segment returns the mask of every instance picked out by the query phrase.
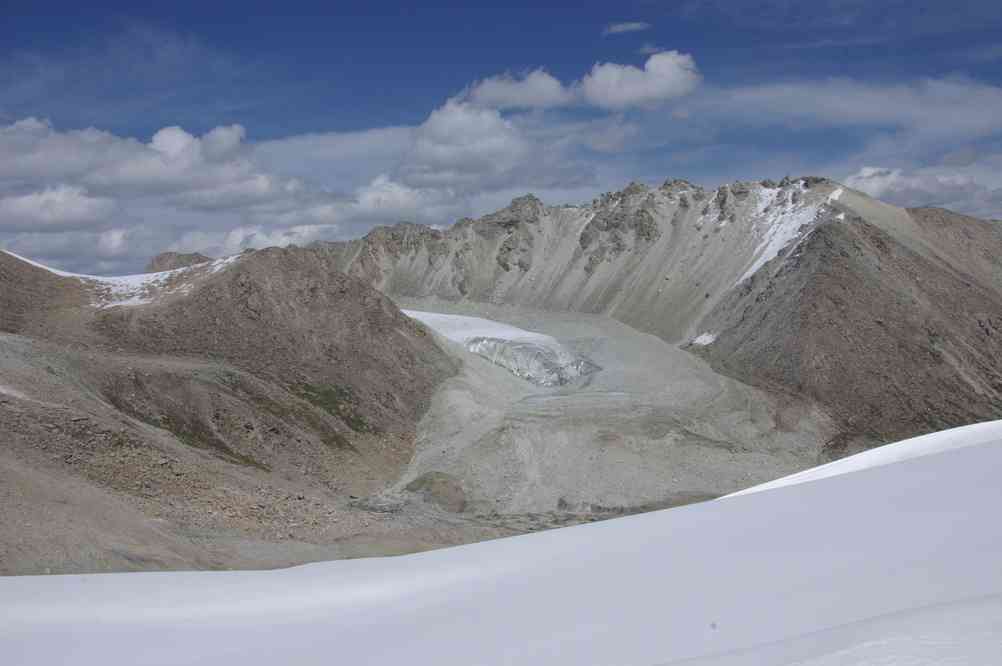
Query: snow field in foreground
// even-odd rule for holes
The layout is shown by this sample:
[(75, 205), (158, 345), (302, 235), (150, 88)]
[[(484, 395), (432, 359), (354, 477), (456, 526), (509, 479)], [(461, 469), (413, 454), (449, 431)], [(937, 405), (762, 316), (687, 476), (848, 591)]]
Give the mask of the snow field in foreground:
[(838, 473), (728, 499), (408, 556), (318, 563), (284, 570), (252, 572), (188, 572), (0, 578), (0, 654), (17, 664), (238, 664), (242, 666), (339, 663), (468, 665), (473, 664), (766, 664), (991, 664), (998, 657), (1002, 622), (1002, 527), (996, 516), (1002, 495), (996, 472), (1002, 465), (1002, 421), (948, 431), (893, 445), (883, 456), (845, 459)]

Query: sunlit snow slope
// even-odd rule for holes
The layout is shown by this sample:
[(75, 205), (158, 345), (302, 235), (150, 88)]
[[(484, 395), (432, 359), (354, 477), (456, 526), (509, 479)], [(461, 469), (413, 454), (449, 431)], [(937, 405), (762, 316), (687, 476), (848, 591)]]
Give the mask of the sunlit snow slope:
[(7, 663), (26, 664), (358, 664), (663, 664), (679, 662), (702, 664), (992, 664), (1002, 651), (1002, 523), (996, 519), (1002, 495), (996, 472), (1002, 465), (1002, 421), (921, 438), (924, 455), (871, 466), (847, 463), (845, 473), (727, 499), (586, 525), (404, 557), (333, 562), (265, 572), (113, 574), (0, 579), (0, 652)]

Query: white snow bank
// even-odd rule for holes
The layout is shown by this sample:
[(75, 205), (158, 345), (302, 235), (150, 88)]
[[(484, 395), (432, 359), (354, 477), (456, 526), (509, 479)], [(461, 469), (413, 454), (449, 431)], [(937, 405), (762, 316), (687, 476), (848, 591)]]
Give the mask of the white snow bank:
[(704, 332), (692, 340), (691, 344), (699, 346), (707, 346), (715, 342), (717, 335), (716, 333), (708, 332)]
[(447, 339), (461, 344), (469, 351), (507, 369), (514, 374), (534, 383), (546, 386), (562, 385), (578, 377), (596, 371), (598, 367), (570, 351), (553, 337), (484, 318), (410, 310), (402, 310), (404, 314), (419, 321)]
[(437, 666), (661, 664), (737, 665), (994, 664), (1002, 625), (1002, 523), (996, 516), (1002, 500), (1002, 422), (928, 436), (930, 454), (759, 493), (596, 523), (407, 556), (319, 563), (285, 570), (250, 572), (193, 572), (0, 578), (0, 655), (19, 666), (71, 663), (77, 666), (214, 664), (219, 665), (433, 664)]
[(965, 426), (900, 441), (882, 446), (826, 464), (739, 491), (724, 497), (733, 497), (821, 479), (921, 457), (970, 446), (976, 446), (997, 441), (1002, 437), (999, 422), (995, 421)]
[(20, 260), (59, 276), (78, 279), (94, 287), (97, 293), (94, 304), (99, 307), (142, 305), (151, 302), (158, 295), (182, 292), (190, 288), (190, 284), (170, 284), (173, 279), (207, 266), (214, 274), (240, 258), (238, 254), (195, 265), (161, 272), (109, 277), (72, 273), (52, 268), (6, 250), (0, 250)]

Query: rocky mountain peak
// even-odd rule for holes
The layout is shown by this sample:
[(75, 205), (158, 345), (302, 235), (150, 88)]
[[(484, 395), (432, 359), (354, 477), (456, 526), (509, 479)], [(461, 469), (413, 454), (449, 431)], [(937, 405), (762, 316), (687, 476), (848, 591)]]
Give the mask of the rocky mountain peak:
[(522, 223), (537, 223), (545, 212), (545, 204), (533, 194), (528, 194), (513, 199), (508, 207), (482, 218), (484, 222), (510, 228)]
[(666, 192), (675, 193), (683, 192), (693, 190), (702, 190), (703, 188), (688, 181), (683, 179), (666, 179), (660, 187), (661, 190)]

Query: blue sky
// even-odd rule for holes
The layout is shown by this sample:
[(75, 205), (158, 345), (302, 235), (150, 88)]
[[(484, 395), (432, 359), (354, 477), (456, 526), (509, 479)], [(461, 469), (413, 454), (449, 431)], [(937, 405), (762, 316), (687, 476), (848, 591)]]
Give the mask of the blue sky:
[(806, 173), (828, 175), (902, 205), (939, 204), (977, 215), (1002, 218), (1002, 14), (994, 2), (692, 1), (567, 4), (508, 3), (490, 7), (437, 3), (431, 7), (390, 3), (285, 3), (279, 16), (270, 3), (167, 3), (141, 10), (130, 2), (64, 11), (7, 8), (0, 32), (0, 245), (76, 271), (112, 272), (137, 269), (149, 254), (169, 248), (221, 254), (252, 246), (358, 236), (373, 225), (405, 219), (443, 225), (496, 208), (529, 190), (551, 203), (578, 202), (630, 182), (682, 177), (704, 184)]

